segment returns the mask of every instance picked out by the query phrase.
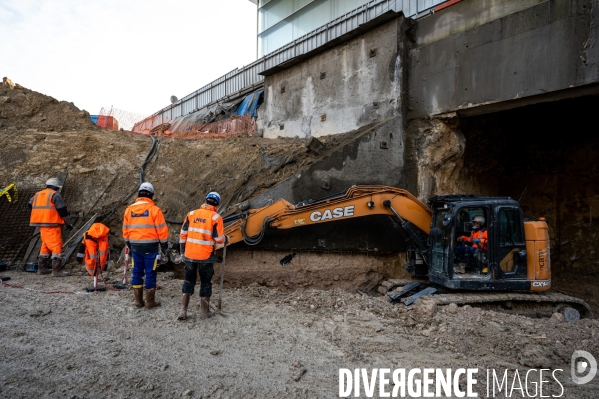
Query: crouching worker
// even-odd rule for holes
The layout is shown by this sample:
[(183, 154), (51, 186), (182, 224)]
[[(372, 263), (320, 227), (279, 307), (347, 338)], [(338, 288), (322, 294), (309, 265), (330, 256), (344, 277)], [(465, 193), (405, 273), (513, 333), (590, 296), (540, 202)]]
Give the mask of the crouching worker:
[(213, 316), (214, 312), (210, 310), (210, 298), (212, 294), (212, 284), (211, 280), (214, 274), (215, 246), (225, 241), (223, 218), (217, 212), (216, 206), (220, 205), (220, 194), (211, 191), (206, 197), (205, 202), (200, 208), (188, 213), (184, 221), (180, 234), (180, 252), (184, 255), (185, 265), (185, 278), (182, 288), (183, 295), (181, 308), (177, 320), (187, 320), (187, 310), (191, 296), (194, 293), (198, 271), (200, 278), (200, 295), (201, 318), (207, 318)]
[[(30, 226), (34, 226), (39, 227), (40, 235), (42, 243), (38, 259), (38, 269), (37, 274), (51, 274), (55, 277), (61, 277), (70, 275), (70, 273), (65, 271), (62, 266), (62, 225), (65, 225), (70, 232), (73, 228), (66, 205), (59, 192), (61, 186), (60, 181), (56, 178), (51, 178), (46, 183), (46, 189), (38, 192), (30, 199), (28, 205), (31, 210), (30, 222)], [(47, 263), (51, 255), (51, 266), (52, 270), (49, 269)]]
[(89, 275), (95, 277), (99, 271), (106, 271), (106, 266), (109, 259), (109, 245), (108, 234), (110, 230), (108, 227), (101, 223), (93, 223), (89, 230), (83, 234), (83, 238), (77, 255), (77, 262), (84, 264)]
[[(153, 203), (154, 189), (151, 183), (146, 182), (140, 185), (137, 201), (127, 208), (124, 215), (123, 228), (123, 235), (126, 244), (132, 254), (133, 265), (132, 278), (132, 286), (135, 298), (135, 307), (140, 308), (144, 306), (150, 308), (160, 306), (160, 302), (155, 300), (156, 280), (156, 269), (160, 261), (159, 247), (166, 255), (168, 247), (168, 237), (169, 231), (162, 210)], [(143, 298), (144, 276), (146, 293), (144, 302)]]

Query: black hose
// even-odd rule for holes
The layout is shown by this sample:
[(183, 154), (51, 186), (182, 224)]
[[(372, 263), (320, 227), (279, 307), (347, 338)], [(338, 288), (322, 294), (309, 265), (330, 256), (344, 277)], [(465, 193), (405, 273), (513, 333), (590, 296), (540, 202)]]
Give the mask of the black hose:
[[(152, 145), (143, 163), (140, 168), (140, 184), (142, 184), (145, 174), (144, 168), (153, 156), (155, 152), (156, 146), (158, 142), (157, 137), (151, 136), (152, 141)], [(138, 186), (136, 186), (133, 191), (130, 192), (125, 198), (109, 211), (103, 214), (98, 216), (98, 218), (102, 218), (103, 223), (104, 222), (108, 221), (111, 216), (115, 213), (116, 209), (124, 203), (129, 200), (130, 197), (138, 191)]]
[(140, 170), (140, 186), (144, 181), (145, 172), (144, 170), (145, 166), (149, 161), (153, 155), (156, 146), (158, 142), (157, 138), (155, 136), (151, 136), (152, 141), (152, 146), (145, 159), (143, 164), (141, 165)]
[(262, 227), (260, 232), (257, 235), (253, 236), (247, 236), (247, 234), (245, 230), (246, 225), (244, 224), (241, 229), (245, 244), (253, 246), (258, 244), (259, 243), (260, 243), (264, 236), (267, 227), (273, 219), (268, 217), (263, 220), (263, 222)]

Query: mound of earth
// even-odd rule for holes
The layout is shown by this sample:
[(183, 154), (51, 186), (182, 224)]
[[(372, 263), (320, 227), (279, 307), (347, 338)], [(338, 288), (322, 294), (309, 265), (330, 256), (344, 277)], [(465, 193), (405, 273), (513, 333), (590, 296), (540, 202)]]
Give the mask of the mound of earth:
[(5, 77), (0, 87), (0, 129), (11, 130), (17, 130), (34, 129), (46, 131), (61, 131), (77, 129), (93, 129), (96, 125), (91, 121), (89, 112), (78, 108), (71, 102), (59, 101), (52, 97), (28, 89), (20, 85), (13, 83)]

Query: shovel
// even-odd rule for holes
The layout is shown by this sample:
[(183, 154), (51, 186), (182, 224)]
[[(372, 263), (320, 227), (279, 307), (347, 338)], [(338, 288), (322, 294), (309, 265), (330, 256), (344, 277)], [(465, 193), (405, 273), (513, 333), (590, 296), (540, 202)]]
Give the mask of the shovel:
[(225, 269), (226, 253), (227, 243), (228, 239), (225, 239), (225, 243), (223, 249), (223, 259), (221, 267), (220, 285), (218, 301), (218, 310), (221, 311), (222, 305), (222, 296), (224, 277)]

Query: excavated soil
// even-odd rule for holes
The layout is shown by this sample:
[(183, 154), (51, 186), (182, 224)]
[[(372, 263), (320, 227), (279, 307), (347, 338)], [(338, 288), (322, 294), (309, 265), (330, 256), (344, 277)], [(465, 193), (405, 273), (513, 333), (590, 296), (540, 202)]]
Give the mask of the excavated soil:
[[(0, 272), (0, 279), (13, 278), (1, 285), (0, 396), (8, 398), (43, 397), (258, 397), (336, 397), (339, 393), (339, 368), (453, 368), (480, 368), (479, 396), (485, 397), (486, 384), (482, 381), (487, 369), (507, 370), (511, 379), (517, 368), (522, 376), (531, 368), (562, 369), (556, 374), (561, 384), (550, 382), (544, 394), (561, 395), (570, 398), (595, 398), (599, 380), (578, 387), (570, 378), (570, 357), (575, 350), (585, 350), (599, 357), (599, 323), (595, 318), (567, 323), (557, 315), (551, 319), (534, 319), (463, 306), (434, 309), (424, 300), (411, 307), (389, 304), (384, 297), (358, 293), (339, 270), (348, 269), (354, 277), (363, 266), (365, 275), (373, 270), (371, 258), (347, 254), (319, 275), (305, 269), (321, 255), (301, 255), (288, 266), (288, 275), (260, 276), (258, 265), (269, 257), (274, 264), (280, 254), (251, 255), (255, 262), (245, 267), (242, 252), (231, 254), (227, 266), (228, 285), (223, 294), (223, 314), (205, 321), (198, 318), (197, 295), (192, 300), (189, 321), (176, 321), (182, 283), (172, 271), (159, 273), (161, 308), (150, 310), (133, 308), (131, 291), (110, 291), (94, 294), (81, 293), (92, 279), (73, 261), (66, 266), (76, 275), (61, 279), (15, 271)], [(43, 187), (47, 178), (67, 171), (68, 207), (80, 225), (93, 214), (99, 214), (111, 228), (112, 251), (118, 254), (123, 244), (120, 232), (122, 212), (139, 185), (139, 170), (153, 142), (149, 137), (97, 129), (83, 111), (21, 87), (0, 86), (0, 186), (10, 183)], [(239, 137), (216, 140), (179, 141), (162, 138), (146, 167), (146, 179), (157, 189), (156, 200), (170, 220), (177, 221), (200, 204), (207, 191), (218, 190), (229, 208), (258, 194), (358, 136), (360, 131), (322, 139), (327, 148), (318, 155), (307, 151), (305, 140)], [(560, 288), (577, 297), (581, 287), (567, 279)], [(398, 259), (383, 259), (390, 271), (397, 268)], [(118, 280), (122, 269), (105, 273), (110, 281)], [(327, 290), (312, 289), (313, 279), (333, 283), (316, 285)], [(594, 287), (590, 285), (581, 294), (593, 298)], [(295, 273), (301, 277), (292, 285), (287, 278)], [(170, 225), (173, 241), (180, 225)]]
[[(283, 292), (254, 284), (240, 289), (225, 289), (223, 293), (223, 315), (206, 320), (198, 318), (197, 295), (192, 298), (188, 320), (182, 322), (175, 320), (179, 305), (181, 281), (172, 279), (171, 273), (159, 273), (161, 307), (150, 310), (133, 308), (131, 291), (110, 291), (94, 294), (48, 294), (0, 285), (0, 299), (3, 305), (0, 347), (0, 396), (8, 398), (44, 397), (159, 397), (223, 398), (256, 397), (331, 398), (339, 395), (339, 369), (406, 368), (479, 368), (479, 383), (475, 386), (480, 397), (486, 397), (486, 372), (491, 369), (501, 376), (507, 368), (511, 382), (517, 369), (522, 378), (529, 369), (552, 368), (561, 386), (552, 380), (544, 385), (544, 394), (572, 398), (594, 398), (599, 388), (597, 379), (586, 385), (577, 386), (570, 379), (570, 357), (575, 350), (583, 349), (594, 354), (599, 354), (599, 320), (589, 319), (568, 323), (560, 319), (535, 319), (452, 305), (432, 310), (424, 300), (411, 307), (390, 304), (383, 298), (336, 290), (302, 290)], [(12, 272), (13, 280), (8, 282), (31, 289), (47, 291), (81, 292), (92, 281), (87, 275), (60, 279)], [(109, 279), (118, 278), (121, 273), (108, 274)], [(511, 397), (521, 397), (516, 390)]]

